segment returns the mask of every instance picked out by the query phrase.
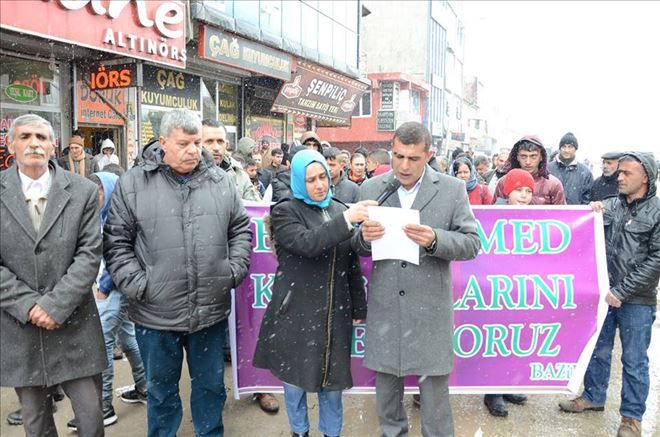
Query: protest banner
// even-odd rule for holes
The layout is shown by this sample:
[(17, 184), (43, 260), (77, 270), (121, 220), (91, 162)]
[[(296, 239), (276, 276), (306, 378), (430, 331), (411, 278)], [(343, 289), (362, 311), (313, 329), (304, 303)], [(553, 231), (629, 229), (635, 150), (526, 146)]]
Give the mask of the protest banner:
[[(577, 393), (607, 311), (604, 299), (608, 286), (602, 218), (587, 207), (474, 207), (482, 248), (475, 260), (452, 263), (454, 306), (454, 343), (455, 367), (450, 378), (450, 392), (457, 393)], [(263, 314), (270, 300), (278, 262), (271, 250), (263, 218), (268, 212), (268, 207), (249, 206), (248, 210), (254, 235), (251, 267), (248, 276), (236, 290), (230, 323), (235, 396), (257, 392), (282, 392), (282, 384), (266, 370), (254, 368), (251, 364)], [(362, 358), (369, 341), (365, 340), (366, 325), (354, 325), (351, 356), (354, 387), (348, 393), (375, 393), (374, 373), (362, 366)], [(371, 258), (361, 258), (368, 293)], [(417, 392), (416, 379), (410, 376), (406, 381), (406, 393)]]

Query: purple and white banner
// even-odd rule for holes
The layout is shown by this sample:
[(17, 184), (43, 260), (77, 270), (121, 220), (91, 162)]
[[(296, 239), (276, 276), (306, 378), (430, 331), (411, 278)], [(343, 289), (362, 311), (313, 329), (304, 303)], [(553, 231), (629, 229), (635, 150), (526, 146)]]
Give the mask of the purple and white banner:
[[(473, 207), (483, 248), (473, 261), (452, 263), (455, 325), (454, 338), (455, 368), (450, 378), (450, 392), (458, 393), (577, 393), (607, 311), (604, 297), (609, 288), (606, 267), (602, 217), (586, 207), (543, 207), (529, 206), (522, 209), (504, 206)], [(254, 235), (250, 272), (235, 292), (230, 328), (235, 396), (257, 392), (282, 392), (282, 383), (266, 370), (254, 368), (251, 363), (263, 315), (270, 299), (278, 261), (271, 251), (263, 217), (270, 211), (267, 206), (247, 206)], [(366, 325), (354, 325), (352, 348), (352, 373), (355, 386), (348, 393), (374, 393), (375, 374), (362, 366)], [(371, 259), (364, 257), (361, 261), (367, 289), (371, 270)], [(416, 378), (412, 376), (406, 380), (406, 392), (417, 393)]]

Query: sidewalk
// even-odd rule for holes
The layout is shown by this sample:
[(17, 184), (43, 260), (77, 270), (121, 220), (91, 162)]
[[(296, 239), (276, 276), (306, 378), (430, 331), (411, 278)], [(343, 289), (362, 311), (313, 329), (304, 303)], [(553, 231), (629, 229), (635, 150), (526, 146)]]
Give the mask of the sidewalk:
[[(492, 418), (485, 409), (482, 395), (452, 395), (451, 400), (455, 422), (456, 437), (488, 436), (501, 437), (527, 436), (548, 437), (579, 436), (599, 437), (615, 436), (619, 421), (618, 407), (621, 385), (620, 350), (617, 345), (614, 355), (612, 376), (605, 413), (592, 412), (578, 415), (561, 413), (557, 406), (558, 401), (570, 397), (562, 395), (533, 395), (525, 406), (510, 405), (508, 419)], [(281, 395), (276, 396), (280, 399), (281, 411), (274, 415), (265, 414), (249, 396), (234, 401), (232, 390), (228, 388), (228, 398), (224, 412), (226, 436), (254, 437), (291, 436)], [(348, 395), (344, 397), (344, 420), (343, 437), (379, 436), (374, 396)], [(651, 388), (643, 424), (643, 436), (648, 437), (660, 437), (660, 313), (655, 323), (651, 348), (649, 352), (651, 359)], [(115, 398), (114, 407), (119, 418), (118, 422), (105, 429), (108, 437), (138, 437), (146, 435), (146, 407), (141, 404), (126, 404)], [(23, 427), (9, 426), (6, 421), (7, 414), (20, 406), (13, 390), (3, 387), (0, 391), (0, 435), (4, 437), (20, 437), (24, 435)], [(184, 419), (178, 437), (194, 437), (189, 408), (189, 379), (184, 365), (181, 387), (184, 410)], [(72, 416), (69, 400), (58, 403), (58, 411), (55, 416), (60, 436), (75, 435), (66, 429), (66, 423)], [(413, 405), (411, 396), (406, 396), (405, 403), (411, 425), (410, 437), (421, 436), (419, 408)], [(115, 388), (131, 384), (130, 368), (127, 361), (115, 361)], [(311, 436), (320, 436), (316, 428), (318, 417), (318, 407), (315, 396), (309, 396)], [(225, 372), (227, 385), (231, 388), (231, 370), (228, 365)]]

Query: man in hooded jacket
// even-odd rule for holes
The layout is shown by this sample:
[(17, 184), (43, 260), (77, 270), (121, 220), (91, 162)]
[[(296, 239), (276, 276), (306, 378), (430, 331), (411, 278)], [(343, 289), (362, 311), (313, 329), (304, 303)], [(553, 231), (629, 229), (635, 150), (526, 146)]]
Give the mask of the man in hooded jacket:
[(656, 312), (657, 288), (660, 276), (660, 198), (656, 197), (657, 166), (651, 153), (627, 152), (619, 160), (619, 195), (591, 204), (593, 211), (603, 212), (608, 272), (610, 289), (605, 300), (610, 306), (584, 378), (584, 391), (580, 397), (558, 404), (564, 412), (579, 413), (589, 410), (603, 411), (608, 387), (615, 334), (618, 327), (621, 341), (623, 370), (620, 412), (621, 422), (617, 437), (641, 437), (641, 420), (646, 408), (646, 401), (650, 387), (648, 351)]
[[(550, 174), (547, 168), (548, 160), (547, 152), (540, 139), (533, 135), (523, 136), (519, 141), (515, 143), (503, 168), (501, 173), (504, 175), (513, 168), (521, 168), (529, 172), (534, 177), (535, 184), (531, 205), (566, 205), (564, 190), (561, 181), (554, 176)], [(504, 177), (501, 177), (498, 182), (493, 197), (494, 204), (498, 198), (507, 198), (504, 194)]]

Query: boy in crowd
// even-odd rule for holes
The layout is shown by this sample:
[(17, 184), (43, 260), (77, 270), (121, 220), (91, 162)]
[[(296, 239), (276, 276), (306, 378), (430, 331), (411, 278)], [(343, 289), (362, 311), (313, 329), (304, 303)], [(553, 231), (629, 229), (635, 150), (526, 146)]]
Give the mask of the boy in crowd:
[[(103, 426), (113, 425), (118, 419), (112, 404), (112, 392), (114, 372), (113, 363), (113, 348), (117, 339), (131, 366), (135, 387), (121, 394), (119, 399), (128, 403), (141, 403), (146, 404), (147, 399), (145, 373), (143, 364), (135, 336), (135, 326), (128, 318), (127, 306), (128, 302), (123, 294), (118, 290), (105, 267), (105, 263), (102, 258), (95, 293), (95, 297), (104, 337), (108, 366), (102, 373), (103, 383), (102, 396)], [(98, 172), (88, 176), (98, 187), (99, 204), (101, 224), (104, 225), (109, 211), (111, 197), (118, 179), (117, 175), (107, 172)], [(78, 420), (75, 418), (67, 423), (68, 430), (78, 431)]]
[(245, 164), (244, 168), (247, 174), (248, 175), (254, 191), (261, 198), (264, 194), (266, 188), (263, 183), (259, 178), (258, 171), (258, 165), (256, 161), (252, 158), (248, 158)]
[[(498, 205), (525, 206), (530, 204), (532, 200), (535, 183), (533, 176), (526, 170), (516, 168), (510, 170), (504, 177), (503, 192), (505, 197), (496, 199), (495, 204)], [(484, 398), (484, 402), (490, 414), (497, 417), (508, 417), (508, 411), (504, 401), (520, 405), (524, 404), (527, 400), (527, 396), (516, 394), (486, 394)]]

